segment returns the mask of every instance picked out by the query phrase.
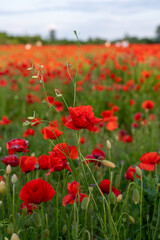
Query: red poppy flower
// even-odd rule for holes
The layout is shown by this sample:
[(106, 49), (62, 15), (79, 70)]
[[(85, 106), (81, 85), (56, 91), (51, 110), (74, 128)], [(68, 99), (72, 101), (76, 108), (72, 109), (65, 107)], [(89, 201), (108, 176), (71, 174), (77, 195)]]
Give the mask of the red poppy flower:
[(39, 118), (33, 118), (35, 119), (31, 120), (31, 126), (36, 126), (40, 124), (41, 123), (41, 119)]
[(113, 131), (118, 128), (118, 125), (116, 121), (109, 121), (106, 125), (106, 129), (110, 131)]
[(18, 159), (17, 155), (8, 155), (10, 156), (5, 156), (1, 159), (3, 163), (7, 165), (12, 165), (10, 166), (15, 167), (19, 165), (19, 157)]
[(61, 132), (57, 127), (53, 127), (47, 126), (49, 127), (44, 127), (41, 132), (42, 132), (43, 136), (45, 140), (51, 139), (55, 139), (54, 140), (61, 136), (63, 133), (64, 132)]
[(154, 107), (154, 102), (150, 100), (147, 100), (142, 103), (142, 108), (145, 109), (150, 110), (148, 109), (153, 109)]
[(55, 101), (54, 104), (54, 105), (56, 108), (57, 112), (59, 112), (63, 111), (64, 107), (63, 108), (63, 103), (59, 101)]
[(7, 116), (5, 116), (1, 118), (3, 119), (1, 120), (0, 121), (0, 125), (5, 126), (3, 125), (8, 125), (13, 122), (10, 120), (9, 120)]
[(25, 209), (26, 208), (27, 208), (28, 214), (32, 214), (33, 213), (33, 209), (36, 210), (37, 208), (38, 207), (34, 204), (30, 203), (28, 204), (23, 202), (22, 204), (21, 202), (21, 210)]
[[(102, 181), (99, 186), (103, 194), (109, 194), (110, 192), (110, 180), (106, 179), (102, 180)], [(115, 195), (116, 197), (120, 195), (121, 194), (120, 191), (112, 186), (112, 191)]]
[(34, 179), (36, 180), (31, 180), (31, 181), (24, 185), (20, 192), (20, 199), (26, 203), (30, 203), (41, 204), (39, 203), (50, 201), (55, 194), (55, 190), (53, 188), (49, 183), (44, 180), (40, 179)]
[(23, 156), (20, 158), (20, 163), (22, 173), (23, 172), (27, 172), (25, 173), (35, 170), (35, 164), (39, 163), (38, 162), (36, 157), (32, 156)]
[(54, 97), (50, 96), (47, 96), (45, 99), (45, 101), (52, 105), (54, 104)]
[(28, 129), (23, 133), (23, 137), (25, 137), (25, 138), (32, 135), (33, 137), (35, 134), (35, 130), (30, 128)]
[(91, 132), (94, 127), (94, 123), (95, 124), (99, 123), (102, 119), (98, 118), (97, 119), (94, 115), (92, 106), (88, 105), (89, 106), (80, 106), (73, 108), (74, 107), (69, 107), (69, 111), (71, 116), (71, 120), (66, 123), (65, 126), (71, 129), (78, 130), (83, 129), (87, 129)]
[(8, 142), (7, 141), (6, 147), (8, 151), (9, 154), (12, 155), (16, 152), (25, 152), (29, 151), (27, 149), (28, 145), (28, 141), (24, 139), (16, 138), (18, 139), (13, 139)]
[(76, 201), (77, 202), (80, 200), (81, 203), (85, 197), (89, 197), (85, 195), (87, 194), (85, 194), (81, 193), (81, 188), (80, 183), (79, 183), (76, 181), (75, 181), (71, 183), (68, 183), (67, 189), (69, 194), (64, 197), (63, 200), (63, 206), (66, 206), (68, 204), (72, 204)]
[[(135, 167), (134, 169), (131, 165), (127, 170), (125, 174), (125, 177), (127, 180), (134, 181), (134, 174), (132, 173), (136, 173)], [(140, 178), (137, 174), (136, 176), (139, 178)]]
[(48, 170), (49, 168), (49, 162), (50, 156), (48, 155), (42, 155), (38, 158), (39, 168), (39, 169)]
[(101, 150), (97, 148), (96, 148), (91, 152), (93, 153), (88, 155), (84, 158), (88, 160), (84, 161), (85, 164), (85, 162), (90, 163), (88, 162), (93, 162), (99, 166), (101, 166), (101, 162), (96, 160), (102, 160), (106, 159), (105, 153)]
[(148, 152), (144, 154), (140, 157), (141, 164), (140, 162), (139, 166), (140, 168), (148, 171), (153, 171), (155, 170), (155, 166), (156, 164), (158, 165), (160, 161), (160, 157), (157, 152)]
[(132, 142), (132, 136), (130, 135), (125, 135), (123, 138), (123, 142), (128, 143)]
[(136, 121), (140, 121), (142, 118), (142, 113), (139, 112), (135, 114), (134, 118)]
[(75, 146), (71, 146), (71, 148), (68, 144), (64, 143), (60, 143), (62, 144), (58, 144), (54, 147), (52, 152), (49, 152), (51, 155), (49, 159), (49, 167), (50, 171), (45, 175), (49, 175), (52, 172), (56, 171), (60, 171), (64, 169), (69, 169), (67, 170), (71, 171), (71, 169), (68, 164), (67, 159), (68, 157), (72, 159), (77, 159), (78, 155), (77, 147)]

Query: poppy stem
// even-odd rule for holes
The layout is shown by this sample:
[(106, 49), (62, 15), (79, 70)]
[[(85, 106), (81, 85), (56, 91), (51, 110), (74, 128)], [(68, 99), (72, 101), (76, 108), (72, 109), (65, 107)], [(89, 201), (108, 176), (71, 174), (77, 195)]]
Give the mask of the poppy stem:
[(13, 221), (14, 231), (16, 227), (16, 223), (15, 210), (15, 205), (14, 207), (15, 203), (15, 183), (13, 183)]
[(43, 235), (44, 237), (43, 230), (43, 201), (41, 204), (41, 217), (42, 221), (41, 230), (42, 238), (41, 239), (43, 240)]

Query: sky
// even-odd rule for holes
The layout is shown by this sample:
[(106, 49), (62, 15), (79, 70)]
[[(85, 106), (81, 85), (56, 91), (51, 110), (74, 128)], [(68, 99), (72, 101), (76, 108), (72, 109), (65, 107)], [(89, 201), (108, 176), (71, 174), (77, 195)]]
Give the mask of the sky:
[(56, 38), (60, 39), (62, 38), (75, 39), (73, 31), (76, 30), (80, 39), (85, 40), (92, 36), (92, 38), (99, 37), (108, 40), (113, 40), (122, 37), (127, 34), (131, 36), (146, 37), (155, 37), (156, 26), (160, 25), (160, 0), (13, 0), (7, 0), (3, 1), (1, 0), (0, 9), (0, 32), (4, 31), (10, 34), (19, 35), (27, 34), (28, 35), (33, 35), (38, 34), (45, 38), (47, 38), (50, 29), (56, 29)]

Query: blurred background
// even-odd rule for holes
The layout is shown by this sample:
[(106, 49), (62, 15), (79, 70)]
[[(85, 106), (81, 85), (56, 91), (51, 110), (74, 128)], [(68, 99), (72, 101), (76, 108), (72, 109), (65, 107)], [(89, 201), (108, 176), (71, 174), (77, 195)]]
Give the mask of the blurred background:
[(44, 44), (61, 43), (71, 43), (76, 40), (73, 31), (76, 30), (80, 40), (86, 43), (103, 43), (107, 41), (115, 42), (126, 39), (130, 42), (136, 42), (149, 43), (160, 42), (160, 0), (80, 0), (63, 0), (59, 1), (47, 0), (13, 0), (15, 1), (9, 0), (5, 1), (1, 1), (0, 10), (0, 44), (36, 43), (38, 40)]

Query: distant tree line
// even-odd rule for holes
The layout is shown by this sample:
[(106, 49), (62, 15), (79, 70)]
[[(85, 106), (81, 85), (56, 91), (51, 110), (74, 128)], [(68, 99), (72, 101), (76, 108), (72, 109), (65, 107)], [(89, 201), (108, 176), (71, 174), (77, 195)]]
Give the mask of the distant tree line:
[[(39, 35), (30, 36), (28, 35), (20, 36), (16, 35), (16, 36), (8, 34), (5, 32), (0, 32), (0, 44), (9, 44), (7, 45), (14, 44), (26, 44), (28, 43), (33, 44), (42, 43), (43, 45), (56, 44), (60, 44), (64, 45), (71, 44), (76, 44), (76, 40), (61, 39), (57, 39), (55, 30), (50, 30), (49, 35), (46, 39), (42, 37)], [(160, 43), (160, 24), (156, 29), (156, 33), (154, 38), (139, 38), (135, 36), (133, 36), (125, 35), (124, 38), (114, 40), (110, 42), (114, 43), (118, 41), (122, 41), (125, 40), (129, 42), (130, 43)], [(84, 44), (103, 44), (108, 40), (100, 38), (96, 37), (98, 38), (89, 38), (89, 39), (85, 41), (80, 41)]]

